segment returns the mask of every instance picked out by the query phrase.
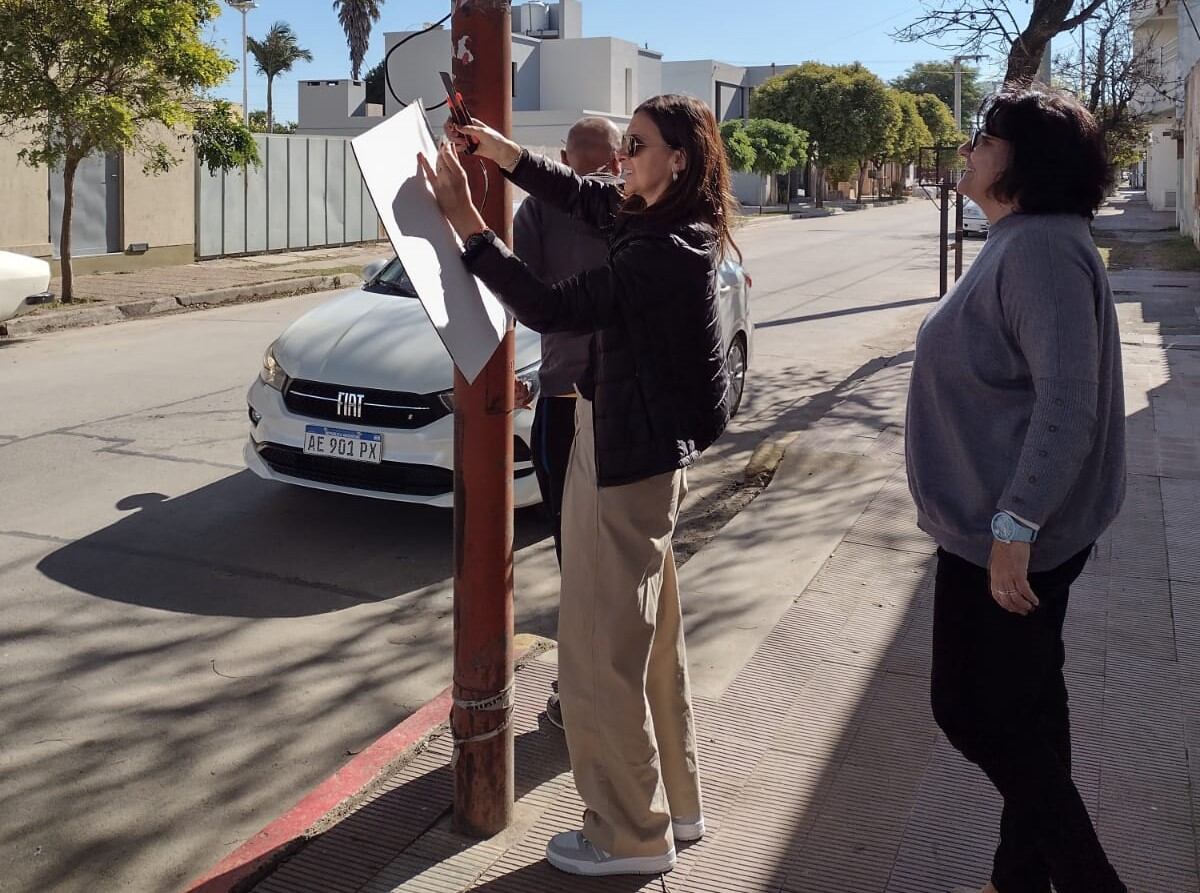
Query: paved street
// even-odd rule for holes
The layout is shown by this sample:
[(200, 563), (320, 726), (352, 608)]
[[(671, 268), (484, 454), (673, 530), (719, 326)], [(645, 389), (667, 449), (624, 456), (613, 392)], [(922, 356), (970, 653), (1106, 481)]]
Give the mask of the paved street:
[[(243, 470), (239, 456), (246, 427), (244, 395), (266, 345), (287, 323), (323, 299), (312, 295), (0, 344), (0, 608), (7, 619), (0, 637), (0, 717), (0, 891), (175, 890), (449, 682), (451, 522), (449, 513), (270, 485)], [(753, 309), (759, 327), (743, 415), (693, 475), (693, 516), (716, 509), (762, 442), (812, 426), (858, 379), (904, 358), (936, 287), (935, 207), (917, 202), (822, 219), (755, 222), (739, 235), (755, 285)], [(517, 630), (553, 636), (557, 585), (552, 546), (537, 518), (518, 518)], [(692, 642), (700, 694), (714, 694), (750, 654), (710, 631)], [(694, 618), (720, 612), (699, 594), (687, 607)]]

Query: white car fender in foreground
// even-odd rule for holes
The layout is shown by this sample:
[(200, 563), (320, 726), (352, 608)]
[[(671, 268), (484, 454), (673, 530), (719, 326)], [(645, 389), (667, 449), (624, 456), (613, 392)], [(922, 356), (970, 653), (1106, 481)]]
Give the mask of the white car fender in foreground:
[(40, 303), (48, 302), (51, 297), (48, 291), (51, 275), (50, 265), (42, 259), (0, 250), (0, 322), (10, 319)]

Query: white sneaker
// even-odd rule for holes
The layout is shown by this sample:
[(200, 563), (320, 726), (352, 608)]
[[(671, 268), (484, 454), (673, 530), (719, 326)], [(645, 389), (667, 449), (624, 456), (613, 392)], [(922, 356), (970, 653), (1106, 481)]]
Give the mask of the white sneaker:
[(705, 835), (705, 822), (703, 816), (694, 821), (688, 821), (672, 818), (672, 829), (675, 840), (682, 842), (691, 842), (700, 840)]
[(593, 876), (628, 874), (643, 875), (656, 875), (671, 871), (675, 867), (676, 853), (673, 847), (663, 855), (646, 857), (615, 857), (595, 846), (579, 831), (558, 833), (551, 839), (546, 848), (546, 859), (556, 868), (570, 874)]

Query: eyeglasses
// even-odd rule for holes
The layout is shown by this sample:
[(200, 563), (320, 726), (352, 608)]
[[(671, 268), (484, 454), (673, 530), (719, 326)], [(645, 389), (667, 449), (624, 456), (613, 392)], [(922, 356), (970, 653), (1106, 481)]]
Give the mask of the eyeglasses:
[(971, 135), (969, 142), (969, 151), (975, 151), (981, 142), (985, 140), (999, 140), (1003, 141), (1003, 139), (987, 132), (981, 127)]
[(623, 136), (621, 144), (621, 153), (629, 157), (634, 157), (644, 148), (658, 147), (667, 148), (678, 148), (669, 144), (663, 143), (652, 144), (645, 141), (635, 135), (630, 134)]

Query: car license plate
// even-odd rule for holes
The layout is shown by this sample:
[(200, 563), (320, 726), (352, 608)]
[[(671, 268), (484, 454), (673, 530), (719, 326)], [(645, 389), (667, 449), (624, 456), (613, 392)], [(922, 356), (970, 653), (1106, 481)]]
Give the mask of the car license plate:
[(325, 426), (307, 425), (305, 431), (303, 452), (308, 455), (316, 455), (376, 464), (382, 461), (383, 435)]

